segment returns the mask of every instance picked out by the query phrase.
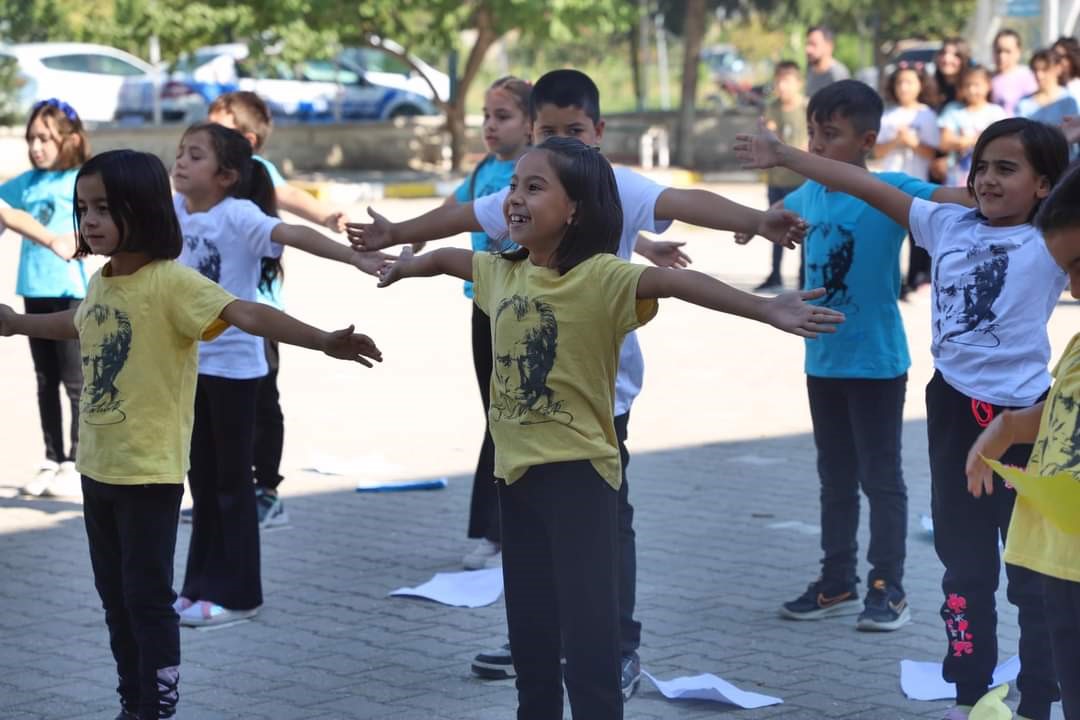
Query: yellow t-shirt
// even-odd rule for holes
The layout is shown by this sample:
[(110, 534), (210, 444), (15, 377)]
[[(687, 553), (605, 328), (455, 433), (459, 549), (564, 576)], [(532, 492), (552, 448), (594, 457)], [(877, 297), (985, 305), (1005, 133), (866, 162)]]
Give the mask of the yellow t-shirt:
[[(1075, 473), (1080, 483), (1080, 334), (1073, 337), (1054, 371), (1055, 381), (1045, 402), (1038, 433), (1027, 468), (1028, 475), (1050, 476), (1065, 472)], [(1018, 495), (1010, 524), (1004, 558), (1008, 563), (1025, 567), (1043, 574), (1073, 582), (1080, 582), (1080, 535), (1067, 534), (1048, 521), (1023, 497)]]
[(228, 327), (218, 316), (235, 298), (216, 284), (175, 261), (162, 260), (151, 262), (131, 275), (111, 276), (109, 264), (91, 278), (86, 296), (75, 314), (81, 349), (84, 380), (80, 406), (77, 466), (79, 472), (100, 482), (120, 485), (182, 483), (188, 468), (198, 364), (198, 341), (212, 339)]
[(491, 319), (493, 362), (489, 424), (495, 445), (495, 475), (512, 484), (533, 465), (589, 459), (599, 474), (616, 490), (621, 484), (621, 467), (613, 419), (614, 388), (623, 336), (655, 317), (658, 305), (655, 299), (637, 300), (636, 291), (644, 266), (631, 264), (609, 254), (594, 255), (561, 277), (555, 269), (537, 266), (527, 259), (515, 262), (491, 254), (478, 252), (473, 256), (474, 301)]

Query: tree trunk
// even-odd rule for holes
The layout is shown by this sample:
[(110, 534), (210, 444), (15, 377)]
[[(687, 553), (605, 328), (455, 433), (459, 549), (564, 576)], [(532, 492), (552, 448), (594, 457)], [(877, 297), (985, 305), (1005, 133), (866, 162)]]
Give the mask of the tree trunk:
[(706, 7), (705, 0), (687, 0), (683, 37), (685, 48), (682, 77), (682, 95), (677, 137), (676, 163), (683, 167), (692, 167), (694, 158), (693, 135), (694, 128), (696, 93), (698, 81), (701, 47), (705, 31), (706, 15)]
[(639, 32), (640, 33), (639, 27), (635, 24), (628, 34), (632, 79), (635, 98), (635, 104), (638, 112), (643, 111), (645, 102), (644, 85), (642, 74), (641, 52)]
[(466, 153), (465, 103), (468, 92), (482, 64), (487, 51), (499, 39), (499, 34), (495, 28), (490, 8), (486, 3), (477, 9), (475, 17), (476, 40), (469, 53), (464, 70), (458, 84), (457, 96), (447, 104), (447, 127), (451, 136), (451, 162), (453, 170), (460, 170)]

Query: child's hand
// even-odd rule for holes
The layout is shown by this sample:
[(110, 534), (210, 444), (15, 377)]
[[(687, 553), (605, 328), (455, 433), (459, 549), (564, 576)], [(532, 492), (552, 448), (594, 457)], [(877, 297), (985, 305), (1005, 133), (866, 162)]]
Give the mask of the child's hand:
[(1060, 127), (1066, 138), (1069, 143), (1075, 143), (1080, 142), (1080, 116), (1065, 116), (1062, 121)]
[(733, 234), (736, 244), (741, 245), (746, 245), (757, 235), (748, 233), (737, 232)]
[(686, 242), (658, 241), (653, 241), (644, 254), (645, 257), (658, 267), (677, 268), (675, 267), (685, 268), (692, 262), (691, 258), (681, 250)]
[(767, 169), (781, 165), (779, 149), (783, 144), (775, 134), (768, 129), (764, 119), (759, 119), (757, 134), (738, 134), (732, 149), (744, 169)]
[(354, 249), (351, 263), (358, 269), (366, 274), (376, 277), (379, 277), (380, 270), (386, 265), (396, 259), (392, 256), (378, 251), (367, 252)]
[(979, 436), (968, 453), (965, 469), (969, 493), (976, 498), (981, 497), (984, 491), (987, 495), (993, 494), (993, 473), (989, 466), (983, 461), (982, 457), (998, 460), (1014, 442), (1013, 433), (1008, 421), (1008, 411), (998, 415)]
[(368, 206), (367, 212), (372, 219), (372, 223), (346, 223), (346, 230), (349, 241), (356, 249), (367, 251), (381, 250), (395, 244), (393, 236), (393, 224)]
[(381, 288), (388, 286), (407, 276), (406, 272), (410, 263), (412, 262), (413, 254), (411, 248), (405, 247), (397, 258), (390, 256), (390, 262), (385, 263), (380, 269), (378, 273), (379, 280), (378, 287)]
[(804, 301), (822, 297), (825, 293), (824, 287), (807, 291), (794, 291), (780, 294), (766, 301), (767, 305), (765, 320), (778, 329), (807, 338), (815, 338), (821, 333), (834, 333), (836, 324), (843, 322), (845, 318), (841, 312), (828, 308), (809, 304)]
[(77, 251), (77, 239), (74, 233), (60, 235), (55, 235), (49, 247), (52, 252), (62, 259), (67, 260), (71, 260)]
[(11, 307), (5, 304), (0, 304), (0, 336), (9, 336), (14, 334), (14, 330), (12, 326), (12, 320), (16, 313)]
[(354, 333), (354, 325), (327, 334), (323, 349), (325, 354), (340, 359), (358, 362), (368, 367), (372, 367), (372, 364), (366, 357), (381, 363), (382, 359), (381, 352), (370, 338), (365, 335)]
[(898, 130), (897, 136), (903, 145), (911, 149), (916, 149), (920, 144), (918, 136), (909, 126)]
[(802, 242), (808, 230), (808, 224), (798, 215), (790, 211), (777, 208), (771, 208), (764, 213), (756, 232), (774, 243), (791, 249), (795, 248), (796, 244)]
[(334, 232), (340, 233), (345, 232), (347, 224), (347, 219), (345, 213), (342, 211), (336, 211), (327, 216), (323, 221), (324, 226)]

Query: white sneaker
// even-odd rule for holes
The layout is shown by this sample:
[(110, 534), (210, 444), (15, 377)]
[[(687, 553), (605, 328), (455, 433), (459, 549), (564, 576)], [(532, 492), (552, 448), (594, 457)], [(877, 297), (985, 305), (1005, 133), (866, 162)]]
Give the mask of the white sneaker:
[(82, 484), (81, 475), (77, 470), (74, 462), (66, 461), (61, 463), (56, 473), (54, 482), (50, 486), (48, 491), (51, 496), (73, 499), (82, 499)]
[(49, 486), (55, 481), (57, 473), (59, 469), (59, 465), (53, 461), (49, 460), (44, 460), (37, 470), (33, 479), (19, 490), (22, 494), (36, 497), (49, 496)]
[(485, 568), (488, 560), (500, 554), (501, 548), (500, 544), (491, 542), (485, 538), (480, 540), (476, 547), (473, 550), (463, 557), (463, 565), (466, 570), (477, 570)]

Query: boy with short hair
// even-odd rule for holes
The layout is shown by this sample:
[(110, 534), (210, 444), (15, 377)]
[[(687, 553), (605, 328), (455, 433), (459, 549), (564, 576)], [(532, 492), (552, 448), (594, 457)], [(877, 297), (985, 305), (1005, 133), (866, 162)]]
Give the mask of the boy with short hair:
[[(907, 527), (907, 496), (901, 468), (902, 414), (910, 360), (898, 304), (900, 285), (899, 251), (908, 231), (884, 214), (856, 198), (809, 180), (784, 198), (784, 206), (801, 214), (811, 226), (805, 242), (806, 287), (826, 287), (823, 305), (845, 312), (847, 321), (835, 334), (806, 345), (805, 369), (821, 487), (821, 516), (822, 574), (801, 597), (781, 605), (780, 616), (796, 620), (815, 620), (830, 616), (858, 614), (856, 628), (865, 631), (893, 631), (911, 621), (902, 581)], [(855, 80), (842, 80), (822, 89), (810, 99), (807, 114), (810, 153), (863, 167), (875, 145), (884, 108), (880, 96), (868, 86)], [(877, 177), (916, 197), (972, 205), (965, 188), (943, 188), (901, 173), (880, 173)], [(859, 523), (860, 487), (867, 496), (870, 508), (869, 587), (865, 602), (859, 603), (856, 535)]]
[[(759, 231), (778, 243), (791, 244), (802, 237), (804, 226), (795, 215), (778, 209), (767, 212), (756, 211), (705, 190), (666, 188), (625, 167), (614, 168), (624, 219), (618, 255), (628, 260), (635, 250), (656, 262), (658, 244), (638, 236), (639, 231), (662, 233), (676, 219), (695, 225), (751, 234)], [(619, 491), (620, 518), (619, 523), (620, 560), (619, 591), (622, 665), (621, 684), (624, 699), (629, 699), (639, 684), (640, 666), (637, 651), (640, 640), (640, 625), (633, 617), (636, 588), (636, 555), (632, 507), (629, 503), (626, 470), (630, 455), (625, 445), (631, 404), (642, 388), (643, 358), (634, 332), (625, 337), (616, 381), (615, 422), (622, 462), (622, 481)], [(507, 189), (471, 202), (441, 207), (413, 219), (395, 224), (369, 209), (372, 223), (348, 225), (349, 240), (356, 246), (366, 250), (439, 239), (470, 231), (483, 231), (495, 240), (509, 235), (503, 205)], [(600, 115), (599, 92), (594, 82), (585, 73), (567, 68), (545, 73), (534, 85), (530, 105), (536, 143), (553, 136), (572, 137), (598, 147), (606, 124)], [(485, 677), (513, 677), (515, 663), (528, 662), (529, 658), (513, 658), (509, 644), (495, 651), (475, 656), (473, 672)], [(665, 252), (678, 252), (677, 248), (667, 244)]]

